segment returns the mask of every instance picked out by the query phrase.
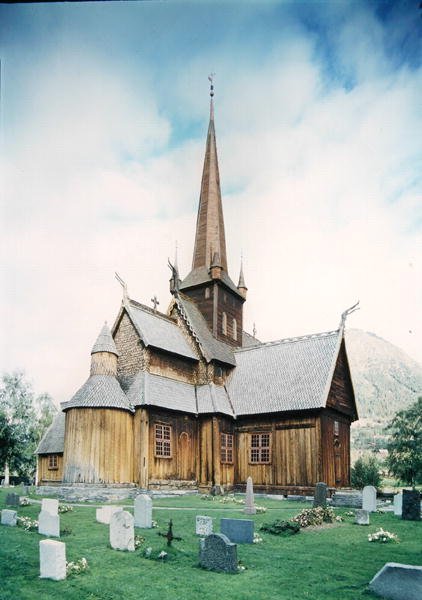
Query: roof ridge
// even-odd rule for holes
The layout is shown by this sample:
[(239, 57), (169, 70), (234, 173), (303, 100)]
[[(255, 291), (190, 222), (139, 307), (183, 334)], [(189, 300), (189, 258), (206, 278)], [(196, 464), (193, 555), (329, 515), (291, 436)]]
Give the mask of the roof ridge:
[(133, 306), (134, 308), (138, 308), (144, 310), (150, 314), (154, 316), (158, 317), (177, 326), (177, 325), (173, 319), (166, 314), (159, 311), (154, 311), (154, 309), (150, 307), (132, 299), (129, 299), (129, 306)]
[(248, 351), (255, 350), (260, 348), (272, 346), (281, 344), (285, 343), (298, 342), (304, 341), (312, 339), (318, 339), (334, 335), (338, 335), (340, 330), (338, 329), (330, 331), (312, 334), (306, 334), (306, 335), (287, 338), (266, 342), (262, 342), (253, 346), (243, 348), (239, 348), (234, 350), (235, 353)]

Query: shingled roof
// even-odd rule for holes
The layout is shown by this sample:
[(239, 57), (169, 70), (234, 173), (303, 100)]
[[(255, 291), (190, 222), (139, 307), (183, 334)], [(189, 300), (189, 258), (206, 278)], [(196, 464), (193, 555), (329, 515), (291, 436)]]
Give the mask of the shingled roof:
[(205, 359), (209, 362), (212, 360), (217, 360), (221, 362), (232, 366), (236, 366), (236, 359), (231, 347), (218, 340), (214, 337), (209, 329), (204, 317), (194, 302), (183, 294), (179, 294), (174, 298), (178, 306), (189, 327), (198, 341)]
[(74, 408), (115, 408), (130, 411), (134, 410), (130, 405), (127, 397), (121, 388), (119, 383), (115, 377), (111, 375), (91, 375), (88, 379), (69, 401), (62, 403), (63, 410)]
[(227, 389), (236, 416), (275, 412), (314, 409), (325, 406), (342, 338), (342, 330), (325, 333), (277, 341), (235, 351), (237, 366), (230, 375)]
[(150, 346), (187, 358), (198, 361), (198, 357), (195, 351), (189, 344), (182, 332), (174, 321), (168, 317), (132, 300), (131, 299), (125, 307), (137, 331), (145, 346)]
[(98, 352), (107, 352), (115, 354), (117, 356), (119, 356), (119, 352), (118, 352), (113, 338), (110, 329), (106, 323), (105, 323), (91, 351), (91, 355)]
[[(206, 283), (213, 281), (209, 273), (208, 267), (203, 266), (193, 269), (185, 278), (180, 284), (179, 289), (183, 291), (183, 290), (197, 286)], [(223, 269), (221, 275), (221, 281), (230, 289), (238, 295), (242, 297), (241, 293), (229, 276)]]
[(60, 410), (54, 418), (50, 426), (45, 433), (37, 448), (36, 452), (37, 454), (60, 453), (64, 452), (65, 415), (65, 413)]

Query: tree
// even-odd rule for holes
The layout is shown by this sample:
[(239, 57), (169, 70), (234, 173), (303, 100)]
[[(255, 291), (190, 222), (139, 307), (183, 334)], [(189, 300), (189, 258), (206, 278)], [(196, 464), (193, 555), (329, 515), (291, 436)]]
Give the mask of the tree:
[(422, 397), (419, 397), (417, 401), (407, 409), (402, 411), (398, 412), (388, 427), (391, 437), (387, 447), (389, 453), (387, 459), (387, 465), (391, 473), (396, 477), (405, 483), (414, 487), (417, 483), (422, 483)]
[(6, 474), (9, 469), (21, 476), (31, 477), (35, 470), (36, 464), (35, 449), (46, 428), (51, 422), (53, 416), (57, 409), (47, 393), (35, 398), (31, 385), (26, 381), (23, 372), (16, 372), (11, 374), (3, 374), (0, 386), (0, 464), (4, 465)]
[(381, 482), (381, 478), (379, 470), (379, 464), (375, 456), (369, 455), (371, 456), (362, 457), (358, 458), (351, 470), (351, 483), (353, 487), (361, 489), (367, 485), (372, 485), (379, 488)]

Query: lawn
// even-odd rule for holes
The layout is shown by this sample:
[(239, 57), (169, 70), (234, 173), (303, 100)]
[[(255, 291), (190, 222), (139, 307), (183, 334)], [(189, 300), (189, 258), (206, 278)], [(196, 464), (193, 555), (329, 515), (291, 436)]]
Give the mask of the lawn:
[[(133, 553), (124, 553), (112, 550), (108, 544), (108, 527), (95, 522), (95, 507), (88, 505), (74, 508), (72, 512), (61, 514), (61, 526), (72, 531), (63, 537), (68, 561), (85, 557), (90, 565), (87, 572), (69, 577), (66, 581), (56, 582), (39, 579), (39, 541), (44, 538), (35, 532), (27, 532), (20, 528), (0, 527), (0, 600), (68, 599), (73, 600), (173, 600), (177, 598), (209, 600), (221, 597), (230, 600), (308, 599), (313, 600), (351, 600), (375, 598), (367, 589), (368, 582), (386, 562), (399, 562), (417, 565), (422, 563), (421, 548), (422, 522), (403, 521), (390, 513), (371, 515), (371, 526), (363, 527), (353, 525), (353, 517), (346, 517), (344, 522), (307, 530), (286, 539), (261, 532), (263, 543), (250, 545), (238, 545), (238, 557), (247, 569), (235, 575), (207, 572), (198, 567), (198, 539), (195, 533), (195, 514), (201, 514), (213, 517), (215, 531), (219, 531), (219, 520), (221, 516), (244, 518), (241, 507), (203, 500), (198, 497), (178, 497), (154, 501), (153, 517), (158, 523), (159, 529), (135, 530), (146, 538), (140, 549)], [(257, 504), (268, 507), (266, 513), (253, 516), (256, 532), (263, 522), (291, 518), (309, 504), (298, 502), (257, 498)], [(158, 536), (156, 532), (166, 532), (169, 518), (174, 522), (174, 534), (183, 537), (182, 541), (174, 542), (167, 563), (143, 558), (143, 549), (151, 545), (155, 553), (167, 549), (166, 540)], [(368, 542), (367, 535), (380, 527), (399, 535), (400, 543), (382, 545)], [(18, 508), (19, 516), (38, 517), (39, 504)], [(6, 491), (0, 489), (0, 508), (4, 507)], [(335, 511), (344, 516), (345, 509)]]

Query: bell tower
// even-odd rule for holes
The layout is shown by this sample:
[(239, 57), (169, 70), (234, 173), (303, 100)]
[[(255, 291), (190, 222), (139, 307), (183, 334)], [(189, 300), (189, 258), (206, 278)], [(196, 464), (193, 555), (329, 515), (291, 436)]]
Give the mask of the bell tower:
[(195, 241), (191, 271), (179, 286), (180, 291), (195, 301), (214, 336), (218, 339), (233, 346), (242, 346), (243, 316), (243, 304), (246, 298), (246, 290), (242, 268), (238, 288), (233, 282), (228, 273), (226, 246), (217, 152), (214, 118), (214, 89), (212, 76), (210, 76), (210, 117), (206, 143), (205, 154), (197, 219)]

